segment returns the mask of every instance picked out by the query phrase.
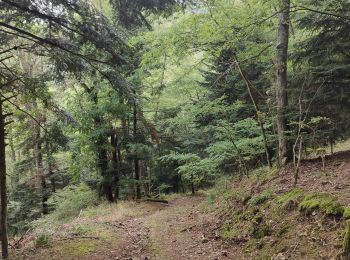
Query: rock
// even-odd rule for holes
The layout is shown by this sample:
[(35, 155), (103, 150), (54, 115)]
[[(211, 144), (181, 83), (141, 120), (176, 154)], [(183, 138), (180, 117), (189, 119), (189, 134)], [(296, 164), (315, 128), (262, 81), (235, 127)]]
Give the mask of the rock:
[(228, 252), (226, 251), (222, 251), (221, 254), (222, 256), (227, 257), (228, 256)]

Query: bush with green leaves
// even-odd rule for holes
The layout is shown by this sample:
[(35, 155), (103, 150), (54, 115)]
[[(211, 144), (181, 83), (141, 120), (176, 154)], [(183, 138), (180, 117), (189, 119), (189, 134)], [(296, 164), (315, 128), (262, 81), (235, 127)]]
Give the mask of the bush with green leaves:
[[(46, 220), (55, 222), (66, 221), (69, 219), (79, 216), (80, 212), (85, 209), (91, 206), (97, 205), (99, 200), (96, 191), (93, 190), (85, 184), (81, 184), (79, 185), (74, 185), (68, 186), (54, 194), (49, 200), (49, 204), (53, 206), (55, 210), (43, 219), (44, 222)], [(37, 222), (43, 221), (39, 219)]]
[(199, 185), (205, 181), (215, 178), (215, 164), (208, 158), (201, 159), (198, 155), (190, 153), (182, 153), (172, 152), (167, 155), (162, 156), (160, 159), (163, 163), (175, 163), (179, 166), (176, 169), (178, 173), (182, 178), (182, 180), (190, 184)]

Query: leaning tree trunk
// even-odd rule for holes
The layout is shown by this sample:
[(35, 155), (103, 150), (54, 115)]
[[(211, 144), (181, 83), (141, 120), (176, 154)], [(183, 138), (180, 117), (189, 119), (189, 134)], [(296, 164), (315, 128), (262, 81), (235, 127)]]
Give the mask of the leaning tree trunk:
[(278, 143), (278, 152), (279, 162), (281, 166), (285, 166), (290, 158), (290, 151), (286, 134), (287, 128), (286, 111), (288, 104), (287, 94), (286, 90), (287, 86), (287, 64), (289, 33), (290, 11), (290, 0), (281, 0), (279, 19), (277, 43), (277, 57), (276, 80), (276, 90), (277, 112), (277, 119)]
[(240, 74), (242, 77), (246, 85), (247, 90), (250, 97), (255, 110), (256, 115), (258, 123), (260, 127), (263, 139), (266, 157), (266, 158), (269, 168), (272, 168), (272, 165), (270, 151), (268, 144), (268, 142), (266, 132), (262, 118), (262, 116), (257, 103), (255, 99), (251, 90), (252, 85), (246, 75), (243, 71), (236, 55), (234, 55), (235, 62)]
[(3, 102), (0, 98), (0, 200), (1, 204), (0, 221), (0, 233), (2, 253), (2, 257), (7, 260), (8, 256), (8, 246), (7, 225), (7, 200), (6, 177), (6, 172), (5, 137), (5, 116), (3, 113)]

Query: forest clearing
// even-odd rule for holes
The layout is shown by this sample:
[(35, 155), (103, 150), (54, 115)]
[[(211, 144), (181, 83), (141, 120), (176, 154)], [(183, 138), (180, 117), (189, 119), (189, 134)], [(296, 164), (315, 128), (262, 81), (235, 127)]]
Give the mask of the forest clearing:
[(116, 259), (120, 260), (263, 259), (323, 259), (346, 260), (350, 258), (350, 0), (32, 0), (0, 0), (0, 253), (2, 259)]

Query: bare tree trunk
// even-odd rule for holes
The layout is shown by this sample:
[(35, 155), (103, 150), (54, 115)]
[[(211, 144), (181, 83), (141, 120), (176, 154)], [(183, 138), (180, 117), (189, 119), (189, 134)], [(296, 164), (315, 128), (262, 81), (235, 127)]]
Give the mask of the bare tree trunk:
[(2, 257), (7, 260), (8, 256), (8, 245), (7, 224), (7, 199), (6, 176), (6, 168), (5, 137), (5, 116), (3, 113), (3, 102), (0, 98), (0, 199), (1, 205), (0, 228), (1, 243), (2, 251)]
[(119, 190), (120, 162), (120, 153), (117, 151), (119, 150), (118, 143), (118, 139), (115, 133), (112, 133), (111, 138), (111, 144), (113, 149), (112, 156), (112, 172), (114, 180), (114, 197), (115, 203), (119, 198)]
[[(299, 178), (300, 165), (302, 153), (303, 140), (303, 136), (301, 134), (299, 142), (299, 148), (298, 153), (297, 162), (295, 166), (294, 181), (294, 186), (296, 186)], [(295, 155), (294, 156), (295, 158)]]
[(334, 142), (332, 138), (330, 141), (331, 151), (331, 155), (335, 154), (334, 153)]
[(191, 194), (194, 195), (195, 193), (195, 186), (193, 181), (193, 177), (192, 176), (191, 185)]
[(54, 194), (56, 191), (56, 182), (53, 169), (54, 167), (54, 162), (52, 145), (50, 142), (48, 145), (47, 153), (48, 159), (48, 163), (49, 173), (51, 185), (51, 190)]
[(289, 32), (290, 10), (290, 0), (281, 0), (280, 12), (279, 17), (277, 51), (277, 57), (276, 80), (276, 90), (277, 112), (277, 119), (278, 145), (278, 155), (279, 163), (282, 167), (286, 165), (290, 158), (290, 151), (286, 134), (287, 128), (286, 111), (288, 104), (287, 94), (286, 90), (287, 86), (287, 68), (288, 52)]
[(40, 127), (36, 125), (35, 124), (36, 131), (36, 135), (35, 146), (34, 151), (35, 149), (35, 158), (37, 173), (40, 178), (41, 183), (42, 195), (42, 212), (44, 215), (48, 214), (48, 205), (47, 203), (48, 199), (48, 195), (46, 182), (45, 175), (43, 167), (43, 162), (41, 134)]
[(16, 169), (16, 164), (17, 158), (15, 149), (14, 144), (14, 140), (12, 133), (8, 135), (9, 142), (8, 146), (9, 145), (11, 153), (12, 166), (11, 179), (11, 186), (14, 190), (17, 185), (18, 185), (19, 181), (19, 174), (17, 170)]
[[(134, 165), (135, 172), (136, 188), (136, 199), (141, 199), (141, 195), (140, 176), (140, 170), (139, 159), (137, 154), (135, 154)], [(137, 120), (137, 107), (136, 103), (134, 103), (133, 114), (133, 129), (134, 139), (135, 145), (137, 142)]]

